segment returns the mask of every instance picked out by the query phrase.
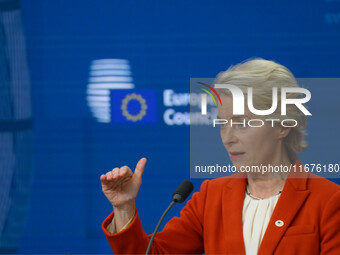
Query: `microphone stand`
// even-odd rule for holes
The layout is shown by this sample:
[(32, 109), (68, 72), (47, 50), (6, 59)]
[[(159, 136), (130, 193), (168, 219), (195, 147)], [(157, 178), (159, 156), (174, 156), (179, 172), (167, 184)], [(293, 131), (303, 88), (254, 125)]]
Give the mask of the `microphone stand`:
[(176, 201), (174, 201), (176, 200), (172, 201), (161, 217), (156, 227), (150, 240), (145, 254), (148, 255), (151, 248), (152, 243), (155, 235), (157, 232), (159, 228), (161, 223), (163, 220), (165, 216), (171, 208), (175, 205)]

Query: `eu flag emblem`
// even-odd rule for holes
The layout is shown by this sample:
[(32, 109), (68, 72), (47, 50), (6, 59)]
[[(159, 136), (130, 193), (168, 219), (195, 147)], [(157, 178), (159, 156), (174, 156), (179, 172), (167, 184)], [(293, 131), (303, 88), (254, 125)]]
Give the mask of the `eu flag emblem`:
[(123, 91), (111, 91), (111, 109), (112, 123), (154, 123), (157, 121), (156, 100), (156, 91), (134, 90), (125, 90)]

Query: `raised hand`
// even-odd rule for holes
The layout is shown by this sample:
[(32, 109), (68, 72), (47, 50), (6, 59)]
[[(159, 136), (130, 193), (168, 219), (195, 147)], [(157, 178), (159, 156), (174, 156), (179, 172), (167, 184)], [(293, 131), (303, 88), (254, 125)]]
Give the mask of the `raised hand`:
[(105, 195), (115, 209), (123, 208), (128, 205), (134, 204), (134, 200), (137, 195), (142, 182), (142, 176), (147, 159), (143, 158), (139, 160), (136, 166), (134, 174), (129, 167), (125, 166), (119, 168), (115, 168), (107, 173), (100, 176), (100, 178), (102, 185), (102, 189)]

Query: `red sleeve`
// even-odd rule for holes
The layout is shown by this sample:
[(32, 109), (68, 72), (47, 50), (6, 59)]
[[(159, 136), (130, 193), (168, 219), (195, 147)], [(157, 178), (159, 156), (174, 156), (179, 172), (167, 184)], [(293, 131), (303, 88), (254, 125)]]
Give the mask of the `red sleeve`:
[[(157, 233), (154, 239), (150, 254), (200, 254), (204, 253), (203, 240), (203, 222), (204, 208), (207, 190), (208, 181), (203, 181), (200, 192), (194, 193), (191, 200), (187, 202), (186, 206), (181, 210), (180, 217), (175, 217), (168, 222), (162, 231)], [(138, 213), (137, 211), (135, 217), (128, 227), (121, 231), (115, 234), (112, 234), (106, 230), (107, 225), (111, 223), (114, 213), (111, 213), (103, 223), (102, 228), (111, 247), (113, 252), (116, 254), (145, 254), (151, 235), (148, 236), (143, 229)]]
[(320, 232), (321, 239), (320, 250), (320, 255), (336, 255), (340, 254), (340, 191), (332, 196), (329, 200), (324, 210), (321, 221)]

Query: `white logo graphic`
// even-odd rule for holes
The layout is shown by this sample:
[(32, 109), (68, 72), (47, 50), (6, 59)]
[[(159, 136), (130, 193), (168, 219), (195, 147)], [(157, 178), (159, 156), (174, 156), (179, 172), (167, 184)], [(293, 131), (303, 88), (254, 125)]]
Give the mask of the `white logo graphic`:
[(131, 75), (130, 66), (128, 60), (120, 59), (100, 59), (98, 60), (93, 60), (91, 63), (88, 83), (87, 90), (87, 102), (92, 114), (98, 122), (107, 123), (111, 123), (111, 113), (110, 90), (133, 89), (134, 87), (133, 80)]
[[(281, 115), (286, 115), (286, 108), (287, 104), (294, 104), (299, 109), (306, 115), (312, 115), (302, 104), (308, 102), (311, 98), (311, 94), (309, 90), (302, 88), (281, 88)], [(241, 89), (234, 85), (226, 84), (216, 84), (214, 88), (224, 88), (230, 90), (232, 94), (233, 100), (233, 115), (244, 115), (244, 95)], [(254, 108), (253, 103), (253, 88), (249, 87), (248, 90), (248, 100), (247, 100), (249, 111), (256, 115), (263, 115), (261, 116), (273, 114), (277, 108), (278, 102), (278, 91), (276, 87), (273, 88), (273, 102), (271, 108), (266, 110), (258, 110)], [(288, 99), (287, 96), (288, 93), (300, 93), (305, 95), (305, 98)], [(207, 104), (206, 100), (202, 100), (202, 115), (207, 113), (203, 111), (206, 109), (206, 104)]]

